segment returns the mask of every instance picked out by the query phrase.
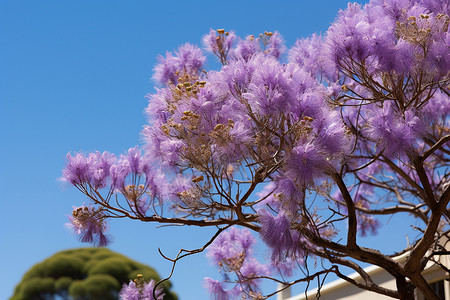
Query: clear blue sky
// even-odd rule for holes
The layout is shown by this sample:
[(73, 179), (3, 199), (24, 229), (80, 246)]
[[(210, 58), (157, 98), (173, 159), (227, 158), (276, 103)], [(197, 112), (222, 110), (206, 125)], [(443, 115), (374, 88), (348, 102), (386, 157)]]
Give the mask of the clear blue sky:
[[(201, 38), (210, 28), (223, 28), (236, 31), (238, 35), (258, 34), (266, 30), (281, 31), (289, 47), (299, 37), (305, 37), (315, 32), (325, 32), (339, 9), (346, 7), (346, 0), (291, 1), (171, 1), (164, 4), (159, 1), (120, 1), (0, 0), (0, 158), (0, 238), (0, 299), (7, 299), (26, 270), (34, 264), (63, 249), (83, 246), (63, 226), (73, 205), (81, 205), (85, 200), (79, 192), (58, 182), (67, 152), (72, 151), (108, 150), (118, 154), (141, 142), (139, 134), (145, 121), (143, 113), (146, 103), (145, 95), (154, 91), (151, 78), (157, 55), (173, 49), (185, 42), (200, 44)], [(170, 271), (170, 265), (157, 254), (157, 247), (161, 247), (168, 255), (174, 256), (179, 248), (196, 248), (206, 241), (210, 230), (176, 227), (155, 229), (154, 225), (118, 219), (111, 224), (111, 232), (116, 239), (110, 248), (139, 261), (154, 266), (163, 277)], [(180, 261), (172, 281), (181, 300), (210, 298), (201, 288), (204, 276), (219, 278), (219, 274), (209, 264), (203, 254)]]

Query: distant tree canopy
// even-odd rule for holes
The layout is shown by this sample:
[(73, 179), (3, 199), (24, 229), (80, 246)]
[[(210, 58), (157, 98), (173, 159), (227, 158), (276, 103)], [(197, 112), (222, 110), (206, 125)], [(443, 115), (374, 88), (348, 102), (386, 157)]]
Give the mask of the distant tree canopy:
[[(118, 294), (123, 284), (133, 280), (138, 274), (142, 274), (147, 282), (152, 279), (156, 281), (160, 280), (159, 276), (156, 271), (152, 268), (105, 248), (80, 248), (60, 252), (35, 265), (24, 275), (22, 280), (16, 287), (13, 295), (9, 300), (41, 300), (58, 299), (83, 300), (100, 299), (109, 300), (118, 299)], [(165, 295), (165, 300), (178, 300), (177, 296), (170, 291), (171, 283), (167, 281), (163, 284)]]

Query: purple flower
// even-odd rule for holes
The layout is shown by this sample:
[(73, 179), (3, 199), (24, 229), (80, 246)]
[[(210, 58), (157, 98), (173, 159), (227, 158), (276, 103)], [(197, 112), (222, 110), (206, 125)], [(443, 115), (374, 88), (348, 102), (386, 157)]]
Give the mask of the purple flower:
[(255, 55), (250, 58), (249, 61), (239, 60), (232, 61), (221, 69), (220, 72), (214, 72), (208, 76), (208, 80), (211, 84), (211, 87), (217, 87), (216, 93), (220, 96), (225, 95), (229, 93), (234, 96), (238, 98), (240, 96), (237, 92), (241, 93), (247, 89), (251, 81), (252, 76), (254, 72), (257, 67), (256, 61), (259, 61), (259, 56)]
[(153, 297), (153, 290), (155, 286), (155, 282), (153, 279), (149, 282), (141, 282), (137, 280), (138, 284), (132, 281), (128, 284), (124, 284), (120, 292), (119, 291), (119, 296), (121, 300), (162, 300), (165, 294), (164, 294), (162, 289), (160, 286), (156, 291), (156, 298)]
[(285, 52), (286, 48), (284, 45), (284, 41), (279, 32), (275, 32), (271, 35), (269, 35), (269, 38), (268, 43), (264, 52), (278, 59), (280, 57), (283, 52)]
[(291, 110), (293, 100), (294, 100), (291, 90), (291, 83), (285, 74), (283, 69), (277, 60), (268, 57), (266, 58), (261, 58), (260, 65), (253, 74), (252, 79), (247, 92), (243, 94), (251, 106), (261, 113), (267, 115), (283, 113)]
[(86, 158), (82, 153), (77, 153), (73, 157), (69, 152), (66, 157), (67, 159), (67, 163), (65, 168), (62, 173), (63, 173), (63, 180), (69, 182), (74, 185), (80, 185), (89, 182), (90, 178), (90, 163), (91, 161)]
[(156, 291), (155, 296), (156, 294), (156, 298), (153, 297), (153, 291), (155, 287), (156, 282), (153, 280), (151, 280), (151, 281), (145, 284), (144, 285), (143, 295), (145, 295), (149, 298), (145, 298), (145, 300), (162, 300), (164, 297), (164, 295), (162, 287), (157, 288)]
[(261, 51), (260, 42), (259, 38), (255, 38), (254, 36), (248, 36), (247, 38), (243, 40), (239, 40), (233, 52), (233, 56), (238, 60), (241, 59), (245, 61), (248, 61), (252, 56)]
[(305, 39), (297, 40), (294, 46), (289, 51), (288, 57), (290, 62), (296, 63), (305, 70), (309, 72), (314, 76), (318, 75), (322, 69), (322, 65), (321, 54), (323, 50), (323, 39), (319, 36), (314, 34), (310, 37)]
[(300, 205), (300, 200), (304, 197), (303, 186), (298, 185), (297, 182), (290, 178), (285, 174), (281, 174), (275, 178), (276, 192), (278, 192), (274, 195), (279, 203), (280, 208), (286, 212), (290, 212), (291, 215), (295, 213), (300, 208), (299, 203)]
[(205, 278), (205, 284), (204, 282), (205, 287), (209, 292), (212, 296), (214, 300), (229, 300), (231, 296), (229, 292), (224, 290), (223, 285), (222, 283), (218, 281), (208, 277)]
[(130, 169), (130, 172), (134, 173), (137, 175), (142, 175), (147, 168), (147, 163), (141, 155), (141, 151), (136, 147), (129, 149), (126, 158), (122, 156), (120, 160), (127, 160), (127, 163)]
[(203, 44), (206, 50), (213, 53), (220, 58), (222, 62), (226, 62), (228, 54), (232, 47), (236, 38), (235, 32), (226, 32), (222, 29), (215, 30), (211, 29), (210, 32), (203, 37)]
[[(443, 122), (440, 120), (445, 120), (446, 116), (450, 115), (450, 103), (449, 105), (448, 95), (440, 91), (436, 91), (431, 99), (430, 98), (422, 110), (425, 118), (430, 122)], [(448, 125), (449, 120), (447, 120)]]
[(298, 231), (292, 230), (290, 222), (283, 212), (281, 212), (275, 217), (265, 210), (258, 210), (259, 219), (261, 224), (260, 235), (263, 240), (272, 250), (272, 261), (276, 262), (283, 261), (288, 257), (295, 259), (299, 258), (304, 255), (303, 243), (304, 243)]
[(166, 52), (166, 57), (160, 56), (158, 58), (159, 63), (155, 66), (154, 71), (153, 79), (158, 82), (162, 84), (173, 83), (175, 84), (177, 82), (178, 78), (176, 74), (177, 68), (177, 61), (176, 56), (175, 58), (171, 52)]
[(178, 48), (177, 57), (177, 71), (183, 71), (187, 74), (195, 76), (199, 71), (202, 67), (205, 61), (205, 57), (201, 49), (191, 44), (187, 43)]
[[(225, 130), (217, 131), (213, 131), (214, 136), (212, 148), (213, 150), (213, 159), (216, 163), (220, 163), (224, 165), (232, 164), (240, 161), (246, 154), (248, 144), (249, 146), (252, 142), (251, 133), (247, 126), (240, 122), (226, 124)], [(223, 124), (218, 124), (219, 127)]]
[(105, 215), (101, 209), (97, 209), (91, 206), (83, 205), (79, 207), (73, 207), (72, 215), (68, 217), (70, 222), (65, 225), (70, 229), (74, 231), (74, 233), (78, 235), (81, 242), (92, 243), (97, 246), (102, 247), (107, 246), (110, 242), (110, 238), (103, 233), (107, 230), (107, 225), (105, 219)]
[(370, 126), (366, 131), (370, 138), (374, 139), (387, 156), (397, 155), (401, 155), (415, 151), (416, 140), (425, 134), (425, 127), (423, 123), (417, 115), (411, 110), (406, 111), (403, 116), (394, 110), (389, 102), (385, 102), (383, 106), (376, 109), (374, 109), (368, 122)]
[(412, 2), (411, 0), (379, 0), (379, 4), (383, 9), (387, 15), (395, 21), (398, 21), (404, 19), (405, 17), (406, 12), (411, 8)]
[(269, 276), (270, 274), (269, 268), (265, 265), (260, 263), (254, 258), (249, 259), (245, 260), (240, 270), (240, 274), (241, 278), (240, 279), (244, 281), (246, 285), (253, 289), (257, 289), (261, 281), (258, 277), (263, 276)]
[(124, 156), (122, 156), (117, 163), (112, 166), (111, 165), (110, 172), (112, 180), (112, 187), (116, 189), (123, 190), (125, 186), (125, 180), (128, 175), (131, 172), (129, 164), (127, 160), (122, 157)]
[(349, 139), (345, 137), (344, 133), (344, 129), (343, 125), (338, 116), (337, 113), (331, 112), (327, 116), (322, 118), (318, 118), (313, 121), (311, 125), (314, 130), (317, 134), (314, 141), (320, 148), (324, 150), (330, 155), (329, 158), (342, 156), (340, 154), (347, 152), (349, 143)]
[(205, 58), (200, 48), (187, 43), (178, 48), (178, 52), (176, 52), (174, 56), (171, 52), (166, 52), (166, 57), (160, 56), (158, 58), (159, 63), (155, 66), (153, 79), (163, 85), (170, 83), (175, 84), (178, 82), (178, 78), (187, 75), (196, 78), (205, 60)]
[(420, 3), (425, 7), (432, 13), (439, 14), (439, 13), (449, 15), (450, 13), (450, 3), (446, 0), (420, 0)]
[(69, 153), (67, 156), (68, 163), (63, 171), (63, 180), (71, 183), (75, 185), (81, 185), (84, 183), (90, 184), (92, 188), (97, 189), (104, 188), (110, 175), (110, 169), (115, 161), (115, 157), (113, 154), (106, 152), (101, 153), (97, 151), (88, 155), (87, 157), (81, 153), (76, 153), (74, 157)]
[(330, 155), (324, 152), (323, 149), (313, 142), (308, 142), (304, 144), (299, 144), (293, 148), (292, 152), (287, 162), (286, 169), (286, 175), (294, 181), (306, 186), (313, 184), (315, 179), (320, 177), (329, 171), (331, 167), (330, 160), (331, 159)]
[[(152, 167), (149, 155), (142, 155), (141, 150), (138, 149), (138, 147), (128, 149), (127, 155), (121, 155), (119, 159), (115, 164), (111, 166), (110, 170), (110, 174), (112, 179), (112, 187), (121, 191), (124, 191), (126, 185), (129, 184), (136, 186), (139, 185), (148, 185), (155, 171)], [(126, 178), (131, 175), (129, 180)], [(145, 181), (141, 180), (145, 177)]]
[(248, 229), (244, 229), (240, 230), (232, 226), (232, 228), (220, 234), (216, 239), (208, 248), (208, 252), (207, 256), (211, 258), (215, 263), (223, 268), (227, 271), (238, 271), (242, 266), (247, 256), (253, 252), (251, 248), (256, 241)]
[(110, 175), (110, 168), (114, 163), (116, 159), (114, 155), (106, 151), (102, 153), (99, 152), (91, 153), (88, 158), (91, 162), (90, 166), (91, 180), (91, 185), (96, 189), (100, 189), (106, 187), (107, 180)]
[(184, 141), (179, 139), (170, 137), (166, 134), (165, 134), (161, 128), (163, 125), (161, 122), (157, 121), (152, 124), (154, 126), (144, 126), (144, 129), (142, 133), (146, 142), (146, 151), (148, 154), (148, 160), (152, 160), (159, 163), (164, 166), (173, 167), (177, 162), (179, 163), (181, 159), (181, 153), (182, 149), (186, 146)]
[(127, 284), (123, 284), (123, 286), (119, 293), (119, 296), (121, 300), (140, 300), (140, 293), (138, 288), (137, 287), (135, 282), (131, 281), (130, 282), (127, 286)]

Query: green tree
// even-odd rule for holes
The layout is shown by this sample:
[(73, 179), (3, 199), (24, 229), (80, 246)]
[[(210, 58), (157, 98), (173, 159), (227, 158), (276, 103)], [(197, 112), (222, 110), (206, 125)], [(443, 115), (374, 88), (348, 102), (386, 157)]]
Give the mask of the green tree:
[[(124, 283), (128, 283), (139, 274), (143, 275), (145, 280), (160, 280), (159, 276), (154, 269), (146, 265), (134, 261), (129, 258), (105, 248), (80, 248), (60, 252), (35, 265), (24, 275), (22, 280), (16, 287), (13, 295), (9, 300), (39, 300), (60, 299), (83, 300), (100, 299), (109, 300), (118, 299), (118, 293)], [(177, 296), (170, 291), (171, 285), (167, 280), (163, 285), (167, 300), (177, 300)]]

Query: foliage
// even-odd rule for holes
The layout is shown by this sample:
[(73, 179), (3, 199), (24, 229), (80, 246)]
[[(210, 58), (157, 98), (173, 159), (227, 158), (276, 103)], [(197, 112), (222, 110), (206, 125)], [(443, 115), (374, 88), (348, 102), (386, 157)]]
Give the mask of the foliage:
[[(218, 300), (239, 296), (262, 299), (272, 295), (262, 295), (258, 285), (263, 280), (272, 280), (287, 286), (323, 278), (330, 272), (364, 289), (395, 298), (412, 299), (415, 287), (429, 299), (438, 299), (421, 274), (423, 268), (443, 246), (441, 242), (448, 239), (450, 188), (449, 181), (450, 127), (449, 74), (450, 66), (449, 3), (444, 0), (372, 0), (366, 5), (350, 4), (338, 16), (325, 35), (298, 40), (284, 58), (285, 48), (281, 34), (270, 32), (242, 39), (222, 29), (212, 30), (203, 38), (204, 49), (218, 57), (222, 67), (218, 70), (203, 71), (204, 56), (201, 48), (187, 44), (159, 59), (153, 77), (161, 87), (149, 97), (148, 122), (142, 133), (147, 144), (140, 150), (137, 146), (118, 158), (107, 152), (68, 154), (63, 179), (75, 186), (90, 199), (90, 204), (74, 208), (69, 224), (83, 241), (103, 245), (109, 242), (105, 234), (107, 217), (115, 216), (148, 222), (218, 227), (218, 231), (205, 246), (193, 251), (182, 251), (173, 261), (208, 248), (210, 257), (226, 275), (222, 281), (207, 278), (206, 285)], [(417, 229), (417, 237), (401, 253), (386, 253), (362, 246), (358, 237), (376, 233), (380, 223), (376, 216), (402, 214)], [(359, 263), (370, 263), (381, 267), (396, 279), (397, 289), (388, 289), (375, 284)], [(262, 264), (252, 256), (254, 242), (249, 230), (256, 231), (272, 252), (270, 261)], [(342, 268), (349, 268), (359, 273), (364, 281), (357, 282), (341, 273)], [(311, 257), (321, 269), (310, 273), (308, 261)], [(404, 263), (395, 259), (407, 250), (410, 254)], [(306, 275), (287, 280), (298, 268)], [(245, 228), (225, 230), (233, 226)]]
[[(148, 280), (159, 280), (159, 276), (153, 268), (134, 261), (122, 255), (105, 248), (80, 248), (59, 252), (34, 266), (24, 275), (22, 280), (16, 287), (11, 300), (68, 299), (118, 299), (118, 294), (122, 286), (127, 284), (139, 274)], [(176, 295), (168, 290), (172, 287), (168, 281), (164, 286), (164, 291), (167, 299), (177, 300)]]

